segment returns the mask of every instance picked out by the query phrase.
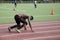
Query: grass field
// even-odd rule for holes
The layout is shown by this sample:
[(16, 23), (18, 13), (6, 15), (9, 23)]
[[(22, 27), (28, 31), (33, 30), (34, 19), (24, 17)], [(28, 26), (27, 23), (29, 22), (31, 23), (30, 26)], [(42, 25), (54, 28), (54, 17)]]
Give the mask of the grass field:
[[(14, 9), (13, 11), (14, 5), (12, 4), (6, 4), (2, 3), (4, 4), (0, 4), (0, 24), (7, 23), (15, 23), (14, 19), (14, 15), (20, 13), (26, 14), (34, 16), (34, 21), (33, 19), (34, 23), (36, 21), (41, 21), (39, 22), (44, 21), (60, 21), (60, 3), (55, 3), (43, 4), (38, 4), (36, 9), (35, 7), (34, 9), (34, 5), (32, 4), (18, 4), (15, 12)], [(51, 15), (51, 11), (53, 7), (54, 11), (54, 15)]]

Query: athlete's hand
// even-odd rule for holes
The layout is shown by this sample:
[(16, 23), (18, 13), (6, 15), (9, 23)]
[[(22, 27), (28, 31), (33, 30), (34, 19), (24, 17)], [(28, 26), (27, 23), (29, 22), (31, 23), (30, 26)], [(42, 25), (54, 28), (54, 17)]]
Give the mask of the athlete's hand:
[(24, 25), (24, 30), (27, 30), (26, 25)]
[(33, 30), (30, 31), (35, 32)]
[(27, 28), (24, 28), (24, 30), (27, 30)]

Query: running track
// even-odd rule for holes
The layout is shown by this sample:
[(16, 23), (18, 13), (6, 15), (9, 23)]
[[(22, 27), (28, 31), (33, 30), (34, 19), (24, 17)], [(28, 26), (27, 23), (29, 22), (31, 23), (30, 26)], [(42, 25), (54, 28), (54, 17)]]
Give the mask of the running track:
[(48, 22), (32, 22), (32, 27), (34, 31), (35, 32), (31, 32), (30, 28), (28, 27), (30, 26), (27, 26), (27, 30), (25, 30), (22, 28), (20, 33), (17, 33), (14, 28), (10, 34), (7, 29), (10, 25), (11, 26), (15, 24), (0, 24), (0, 40), (60, 40), (60, 21), (50, 21)]

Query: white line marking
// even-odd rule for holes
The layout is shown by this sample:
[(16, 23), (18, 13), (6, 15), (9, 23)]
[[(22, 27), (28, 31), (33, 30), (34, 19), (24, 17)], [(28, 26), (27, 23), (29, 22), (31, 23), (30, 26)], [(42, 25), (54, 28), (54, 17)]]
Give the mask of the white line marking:
[(54, 32), (60, 32), (60, 28), (59, 30), (53, 30), (41, 31), (40, 32), (38, 31), (33, 33), (43, 33)]
[[(36, 25), (36, 28), (34, 24), (33, 27), (34, 25), (33, 29), (37, 29), (46, 28), (60, 28), (60, 25), (56, 26), (53, 26), (49, 27), (51, 26), (47, 27), (48, 26), (44, 27), (37, 27)], [(0, 25), (0, 29), (5, 28), (9, 28), (7, 27), (1, 27), (4, 25)], [(29, 26), (26, 27), (29, 28)], [(39, 24), (39, 26), (40, 26), (40, 25)]]
[(54, 32), (60, 32), (60, 30), (50, 30), (48, 31), (39, 31), (41, 32), (37, 31), (37, 32), (25, 33), (14, 34), (6, 35), (0, 36), (1, 37), (9, 37), (19, 35), (24, 35), (28, 34), (26, 35), (31, 34), (39, 33), (43, 33)]
[(15, 18), (13, 17), (0, 17), (0, 18), (4, 19), (2, 18)]
[[(36, 15), (38, 16), (34, 15), (34, 17), (38, 17), (45, 16), (53, 16), (51, 15)], [(13, 17), (0, 17), (1, 18), (15, 18)], [(60, 16), (60, 15), (52, 15), (55, 16)]]
[(52, 38), (59, 38), (60, 36), (60, 35), (54, 35), (56, 36), (52, 36), (42, 37), (37, 37), (25, 39), (23, 40), (32, 40), (41, 39)]
[(49, 29), (47, 28), (52, 29), (60, 28), (60, 26), (52, 26), (50, 27), (35, 27), (32, 29)]

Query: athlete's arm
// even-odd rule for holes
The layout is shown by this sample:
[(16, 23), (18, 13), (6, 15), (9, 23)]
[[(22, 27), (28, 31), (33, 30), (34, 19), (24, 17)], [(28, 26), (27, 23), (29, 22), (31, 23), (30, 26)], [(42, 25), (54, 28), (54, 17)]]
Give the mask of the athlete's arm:
[(28, 21), (31, 31), (33, 32), (32, 28), (29, 17), (28, 20)]

